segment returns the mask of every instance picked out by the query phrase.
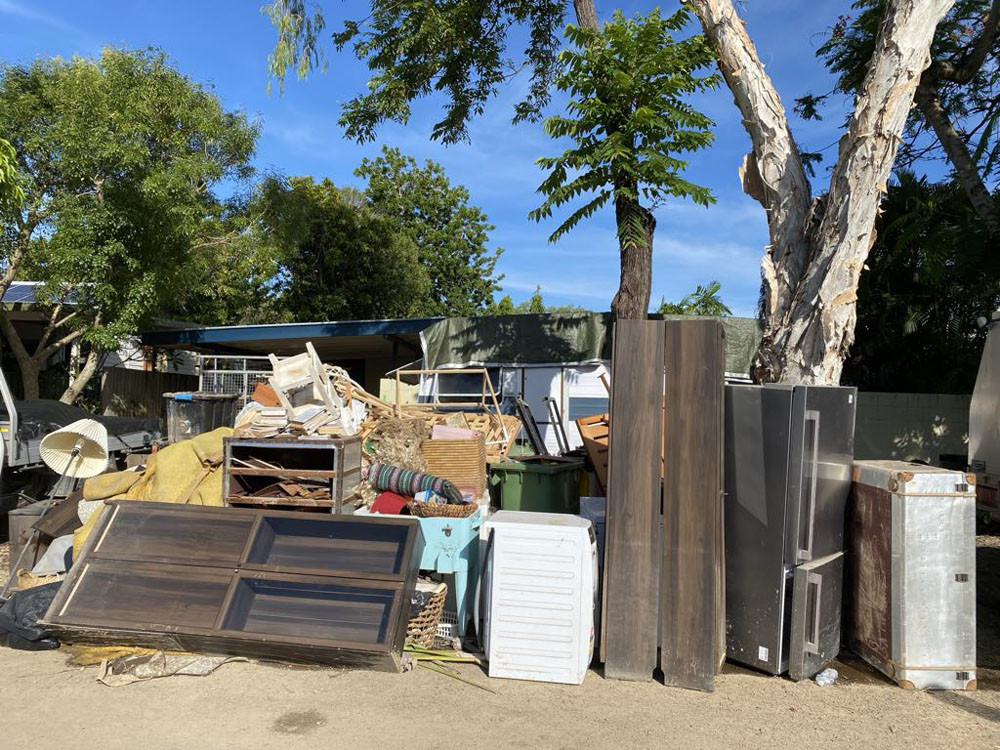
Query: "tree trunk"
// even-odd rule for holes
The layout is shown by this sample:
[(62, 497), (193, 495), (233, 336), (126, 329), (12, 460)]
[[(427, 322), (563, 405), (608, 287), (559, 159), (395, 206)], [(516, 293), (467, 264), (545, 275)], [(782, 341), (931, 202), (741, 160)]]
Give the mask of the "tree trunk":
[(942, 106), (935, 86), (923, 81), (918, 87), (915, 98), (918, 107), (940, 142), (973, 208), (983, 221), (991, 235), (996, 236), (1000, 233), (1000, 210), (986, 186), (962, 136), (955, 130), (947, 113)]
[(15, 328), (4, 311), (0, 309), (0, 329), (7, 340), (18, 364), (22, 379), (23, 395), (24, 399), (38, 399), (40, 394), (39, 381), (39, 364), (28, 352)]
[[(616, 220), (619, 231), (620, 269), (620, 285), (610, 307), (614, 319), (645, 319), (648, 315), (651, 288), (652, 246), (656, 223), (655, 218), (651, 212), (632, 200), (621, 198), (616, 201)], [(638, 214), (644, 227), (642, 242), (626, 241), (622, 235), (622, 228)]]
[(893, 0), (889, 3), (856, 107), (842, 140), (827, 196), (811, 203), (809, 186), (779, 96), (730, 0), (688, 0), (703, 25), (751, 138), (754, 150), (745, 159), (742, 174), (745, 190), (767, 210), (771, 241), (762, 263), (763, 288), (761, 310), (764, 326), (763, 339), (752, 369), (757, 382), (837, 384), (853, 337), (858, 279), (874, 238), (874, 222), (920, 76), (930, 61), (930, 43), (937, 25), (955, 0)]
[(89, 352), (86, 360), (83, 366), (59, 399), (62, 403), (71, 404), (75, 401), (97, 371), (101, 359), (103, 355), (103, 351), (96, 346), (92, 346)]
[(574, 0), (574, 6), (578, 27), (593, 30), (598, 30), (598, 24), (596, 12), (593, 0)]

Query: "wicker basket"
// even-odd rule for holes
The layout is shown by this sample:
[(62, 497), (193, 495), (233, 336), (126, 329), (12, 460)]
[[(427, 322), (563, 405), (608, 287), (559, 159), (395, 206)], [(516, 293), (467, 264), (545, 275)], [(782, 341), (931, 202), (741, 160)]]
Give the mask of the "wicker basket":
[(419, 517), (438, 517), (465, 518), (472, 515), (477, 511), (479, 507), (477, 503), (457, 504), (431, 503), (421, 502), (414, 500), (407, 503), (411, 515)]
[(442, 583), (442, 589), (433, 595), (417, 614), (410, 618), (407, 628), (407, 641), (416, 643), (427, 648), (433, 647), (442, 613), (444, 609), (447, 592), (447, 586)]
[(482, 434), (477, 434), (473, 439), (430, 439), (422, 441), (420, 450), (427, 466), (427, 473), (447, 479), (464, 492), (470, 492), (477, 498), (482, 496), (486, 488), (487, 479), (486, 468), (486, 449)]

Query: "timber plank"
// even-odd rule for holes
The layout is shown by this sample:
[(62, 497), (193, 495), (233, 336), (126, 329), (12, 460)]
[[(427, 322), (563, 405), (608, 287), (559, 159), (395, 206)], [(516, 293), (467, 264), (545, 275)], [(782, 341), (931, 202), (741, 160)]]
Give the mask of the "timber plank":
[(659, 567), (659, 522), (661, 499), (660, 467), (663, 387), (663, 330), (660, 321), (619, 320), (615, 325), (612, 376), (604, 581), (605, 600), (602, 639), (606, 678), (627, 680), (651, 680), (656, 665)]
[(723, 514), (723, 420), (725, 356), (723, 327), (714, 320), (665, 321), (664, 326), (664, 349), (666, 374), (664, 528), (660, 590), (660, 664), (666, 684), (711, 692), (725, 650)]

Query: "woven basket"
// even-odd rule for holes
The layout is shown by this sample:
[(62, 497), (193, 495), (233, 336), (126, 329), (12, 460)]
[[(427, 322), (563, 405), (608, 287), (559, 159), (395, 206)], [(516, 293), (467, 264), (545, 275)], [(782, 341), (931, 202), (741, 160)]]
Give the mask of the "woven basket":
[(476, 498), (481, 497), (486, 489), (486, 450), (483, 436), (480, 434), (471, 439), (430, 439), (422, 441), (420, 450), (427, 466), (427, 473), (450, 480), (462, 492), (471, 491)]
[(477, 511), (479, 507), (477, 503), (459, 504), (429, 503), (420, 502), (414, 500), (407, 503), (411, 515), (421, 517), (440, 517), (465, 518), (472, 515)]
[(407, 628), (407, 641), (416, 643), (427, 648), (433, 647), (438, 627), (445, 604), (448, 587), (444, 586), (442, 590), (434, 594), (417, 614), (410, 618)]

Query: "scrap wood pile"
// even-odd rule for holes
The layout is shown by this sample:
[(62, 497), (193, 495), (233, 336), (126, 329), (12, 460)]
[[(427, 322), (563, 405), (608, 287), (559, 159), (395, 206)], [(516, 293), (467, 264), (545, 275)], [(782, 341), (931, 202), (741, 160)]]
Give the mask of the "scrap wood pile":
[[(287, 452), (283, 455), (238, 454), (236, 448), (227, 453), (227, 478), (224, 496), (227, 503), (342, 509), (349, 493), (359, 495), (364, 506), (371, 507), (382, 492), (411, 491), (419, 497), (401, 494), (401, 501), (412, 508), (413, 499), (432, 505), (464, 504), (481, 501), (487, 491), (486, 464), (506, 458), (522, 426), (516, 416), (500, 414), (495, 398), (488, 404), (485, 392), (480, 402), (457, 407), (440, 403), (391, 404), (368, 392), (342, 368), (323, 364), (310, 343), (304, 353), (280, 360), (271, 354), (273, 375), (256, 387), (251, 400), (236, 418), (233, 447), (241, 440), (360, 441), (361, 478), (368, 481), (347, 483), (352, 493), (345, 492), (345, 482), (331, 492), (324, 465), (297, 465)], [(379, 487), (369, 467), (373, 465), (408, 472), (403, 486), (395, 473), (389, 486)], [(344, 478), (354, 464), (337, 467)], [(426, 488), (412, 475), (429, 476)], [(443, 488), (435, 479), (448, 482)]]
[[(141, 645), (146, 653), (118, 655), (127, 660), (107, 671), (115, 684), (189, 670), (169, 652), (178, 647), (201, 653), (302, 659), (294, 613), (303, 607), (322, 628), (322, 648), (310, 650), (306, 661), (400, 669), (405, 637), (440, 669), (443, 652), (433, 652), (446, 589), (437, 581), (423, 600), (412, 590), (423, 541), (414, 519), (379, 518), (378, 513), (470, 519), (487, 499), (487, 461), (505, 459), (522, 425), (517, 418), (500, 414), (494, 397), (492, 405), (390, 404), (370, 394), (342, 369), (322, 364), (310, 344), (304, 353), (281, 360), (272, 357), (274, 373), (235, 419), (234, 429), (223, 427), (154, 451), (142, 466), (89, 478), (78, 496), (67, 502), (57, 578), (42, 578), (32, 565), (18, 572), (14, 603), (22, 609), (31, 601), (29, 626), (38, 625), (37, 649), (63, 642)], [(371, 647), (343, 646), (357, 635), (342, 628), (341, 604), (272, 578), (278, 572), (326, 576), (371, 590), (380, 589), (398, 623), (375, 628)], [(210, 571), (221, 598), (208, 604), (214, 629), (188, 618), (194, 586), (182, 585), (192, 566)], [(119, 640), (113, 623), (124, 623), (126, 610), (135, 618)], [(272, 623), (264, 641), (255, 628), (264, 621)], [(355, 515), (359, 497), (372, 513)], [(140, 607), (121, 597), (139, 591)], [(109, 575), (122, 585), (109, 588), (101, 583)], [(247, 638), (231, 635), (246, 628)]]

